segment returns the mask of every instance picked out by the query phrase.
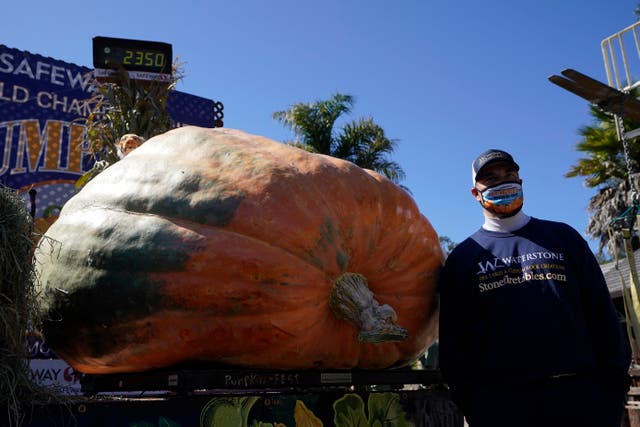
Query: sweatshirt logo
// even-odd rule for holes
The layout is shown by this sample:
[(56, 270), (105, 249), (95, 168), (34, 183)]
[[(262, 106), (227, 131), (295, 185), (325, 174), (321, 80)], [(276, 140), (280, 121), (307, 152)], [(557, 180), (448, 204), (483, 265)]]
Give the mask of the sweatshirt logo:
[(477, 271), (479, 292), (483, 292), (500, 288), (509, 285), (515, 285), (522, 284), (526, 282), (543, 281), (566, 282), (567, 279), (564, 262), (564, 254), (560, 253), (544, 251), (539, 251), (516, 256), (502, 257), (496, 257), (478, 263), (479, 270)]
[(529, 261), (537, 261), (541, 260), (548, 261), (564, 261), (564, 253), (548, 252), (533, 252), (531, 253), (516, 256), (502, 257), (496, 257), (491, 260), (482, 261), (478, 263), (479, 270), (476, 274), (485, 274), (514, 265), (523, 264)]

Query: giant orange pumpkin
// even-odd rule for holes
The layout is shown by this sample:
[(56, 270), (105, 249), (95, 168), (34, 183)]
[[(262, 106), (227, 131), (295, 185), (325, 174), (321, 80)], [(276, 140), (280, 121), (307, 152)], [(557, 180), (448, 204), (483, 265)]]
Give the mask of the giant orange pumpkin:
[(378, 174), (337, 158), (309, 153), (287, 145), (236, 130), (183, 127), (155, 137), (89, 182), (78, 194), (68, 201), (35, 254), (40, 286), (45, 338), (54, 351), (81, 373), (136, 372), (194, 361), (243, 367), (283, 369), (340, 368), (380, 369), (405, 365), (420, 355), (435, 337), (437, 330), (435, 284), (443, 259), (437, 234), (406, 192)]

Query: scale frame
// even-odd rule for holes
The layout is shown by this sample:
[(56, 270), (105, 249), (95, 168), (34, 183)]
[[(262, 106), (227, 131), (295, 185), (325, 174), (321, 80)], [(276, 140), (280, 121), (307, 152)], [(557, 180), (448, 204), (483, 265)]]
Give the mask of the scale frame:
[(137, 40), (98, 36), (93, 38), (93, 53), (94, 77), (101, 82), (110, 82), (114, 80), (120, 70), (124, 69), (132, 80), (167, 82), (172, 81), (172, 45), (164, 42)]

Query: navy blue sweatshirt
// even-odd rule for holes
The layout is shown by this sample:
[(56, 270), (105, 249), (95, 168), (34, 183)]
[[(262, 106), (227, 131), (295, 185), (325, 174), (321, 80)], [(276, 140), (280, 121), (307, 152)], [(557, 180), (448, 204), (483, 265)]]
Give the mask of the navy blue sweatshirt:
[(499, 233), (481, 229), (458, 245), (449, 256), (441, 275), (440, 288), (440, 367), (455, 396), (464, 396), (479, 383), (498, 384), (523, 384), (540, 381), (555, 375), (581, 373), (626, 376), (630, 363), (630, 347), (612, 303), (601, 269), (586, 242), (574, 229), (566, 224), (532, 218), (524, 227), (511, 233)]

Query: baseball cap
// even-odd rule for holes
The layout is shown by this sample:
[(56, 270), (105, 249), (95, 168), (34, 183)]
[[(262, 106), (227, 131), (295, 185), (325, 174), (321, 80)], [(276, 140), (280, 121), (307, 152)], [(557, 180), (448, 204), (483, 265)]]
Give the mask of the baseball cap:
[(480, 154), (473, 162), (472, 165), (472, 181), (475, 186), (476, 178), (477, 174), (487, 165), (498, 161), (502, 161), (512, 163), (519, 171), (519, 166), (514, 160), (512, 156), (508, 153), (502, 150), (496, 149), (490, 149)]

